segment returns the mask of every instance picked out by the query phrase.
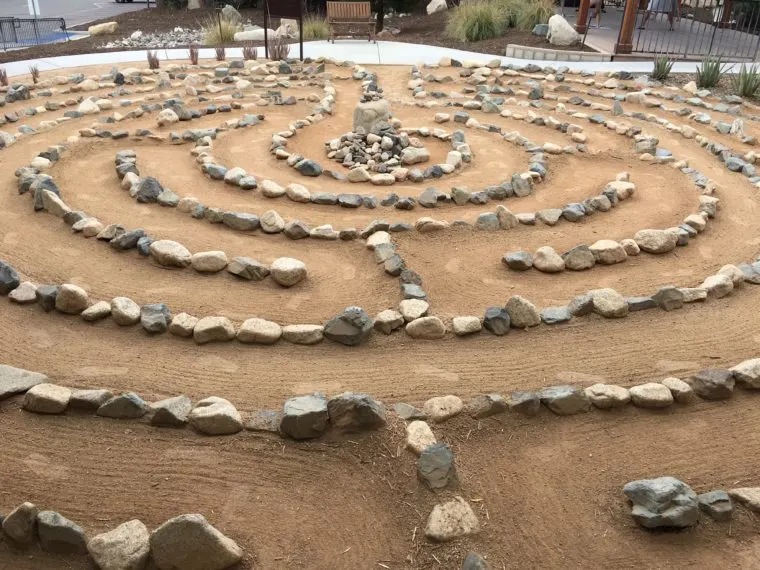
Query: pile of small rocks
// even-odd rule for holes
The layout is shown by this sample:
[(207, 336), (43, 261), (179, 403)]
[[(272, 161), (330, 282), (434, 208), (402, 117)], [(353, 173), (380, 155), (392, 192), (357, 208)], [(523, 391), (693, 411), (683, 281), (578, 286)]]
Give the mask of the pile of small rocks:
[(25, 502), (14, 509), (4, 517), (0, 516), (3, 534), (16, 548), (29, 549), (37, 543), (43, 551), (61, 555), (88, 555), (96, 566), (103, 569), (132, 569), (143, 568), (150, 559), (158, 570), (223, 570), (237, 564), (243, 557), (243, 551), (237, 544), (214, 527), (200, 514), (185, 514), (170, 519), (151, 532), (141, 520), (135, 519), (124, 523), (112, 530), (89, 538), (81, 527), (55, 511), (41, 510), (33, 503)]
[(138, 30), (134, 32), (128, 37), (118, 40), (107, 42), (99, 47), (108, 49), (115, 48), (120, 48), (137, 49), (141, 48), (150, 49), (164, 49), (182, 47), (196, 45), (203, 45), (204, 41), (204, 33), (202, 29), (185, 29), (181, 27), (176, 27), (172, 30), (167, 32), (147, 33)]

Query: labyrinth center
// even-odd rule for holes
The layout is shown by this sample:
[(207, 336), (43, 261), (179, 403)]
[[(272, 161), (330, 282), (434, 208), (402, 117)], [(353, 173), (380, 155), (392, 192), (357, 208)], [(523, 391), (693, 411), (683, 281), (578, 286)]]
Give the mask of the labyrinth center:
[[(136, 517), (152, 528), (182, 512), (201, 512), (246, 552), (241, 568), (458, 568), (469, 550), (485, 553), (492, 568), (557, 567), (591, 561), (591, 565), (751, 568), (757, 560), (757, 521), (746, 512), (734, 520), (733, 536), (711, 521), (684, 535), (650, 535), (637, 530), (618, 495), (631, 479), (671, 474), (702, 488), (757, 486), (753, 456), (760, 448), (752, 429), (757, 412), (745, 391), (726, 404), (706, 401), (656, 412), (632, 408), (556, 419), (546, 408), (536, 417), (458, 418), (431, 426), (457, 452), (458, 492), (433, 494), (415, 479), (415, 456), (404, 451), (406, 422), (392, 407), (402, 401), (421, 408), (429, 397), (454, 394), (465, 401), (482, 394), (534, 391), (553, 385), (636, 384), (734, 365), (757, 355), (760, 296), (760, 223), (755, 158), (758, 108), (749, 103), (727, 104), (671, 87), (646, 87), (629, 78), (568, 70), (445, 60), (435, 66), (361, 66), (338, 62), (164, 62), (161, 70), (88, 68), (65, 74), (44, 73), (38, 86), (8, 91), (2, 113), (31, 128), (0, 140), (0, 269), (15, 268), (20, 282), (3, 290), (1, 364), (42, 372), (62, 387), (137, 393), (149, 403), (184, 394), (195, 402), (213, 395), (231, 401), (245, 418), (263, 409), (279, 411), (288, 397), (359, 392), (386, 404), (386, 427), (357, 436), (333, 431), (307, 444), (253, 429), (228, 439), (73, 413), (57, 416), (22, 413), (22, 397), (0, 404), (6, 468), (0, 480), (1, 511), (27, 500), (59, 509), (94, 534)], [(482, 530), (457, 541), (425, 542), (423, 530), (432, 506), (456, 494), (471, 500)], [(18, 568), (58, 568), (58, 557), (37, 551), (30, 561), (6, 545), (0, 552)], [(532, 498), (521, 504), (507, 490), (518, 486)], [(739, 451), (732, 430), (749, 431)]]

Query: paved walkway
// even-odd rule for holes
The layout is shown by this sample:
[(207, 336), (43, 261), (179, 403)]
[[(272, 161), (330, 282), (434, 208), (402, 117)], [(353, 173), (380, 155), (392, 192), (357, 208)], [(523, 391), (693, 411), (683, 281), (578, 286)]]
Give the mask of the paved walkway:
[[(334, 45), (324, 40), (304, 43), (304, 57), (330, 57), (341, 60), (349, 60), (362, 65), (383, 64), (409, 65), (417, 63), (436, 63), (445, 56), (463, 60), (476, 60), (486, 62), (498, 56), (482, 54), (434, 46), (381, 41), (376, 44), (355, 40), (337, 41)], [(10, 77), (28, 73), (29, 64), (37, 64), (40, 71), (59, 70), (92, 65), (117, 65), (131, 63), (146, 65), (145, 51), (132, 51), (89, 54), (13, 62), (4, 65)], [(571, 68), (592, 71), (629, 71), (633, 73), (647, 73), (651, 71), (653, 63), (644, 61), (588, 62), (567, 62), (557, 61), (549, 63), (555, 67), (566, 65)], [(187, 50), (181, 49), (158, 50), (160, 60), (187, 60)], [(678, 62), (673, 65), (673, 72), (693, 73), (699, 62)], [(212, 59), (216, 56), (213, 49), (200, 49), (200, 59)], [(532, 61), (503, 57), (498, 58), (504, 63), (525, 64)], [(227, 57), (242, 57), (242, 48), (227, 48)], [(298, 57), (298, 43), (291, 46), (290, 56)], [(263, 58), (265, 49), (259, 46), (258, 55)], [(545, 66), (549, 62), (535, 61), (536, 65)]]
[[(40, 11), (37, 17), (50, 18), (64, 18), (69, 28), (100, 19), (108, 18), (121, 13), (143, 9), (147, 6), (145, 2), (117, 3), (112, 0), (38, 0)], [(8, 17), (27, 18), (31, 17), (29, 13), (27, 0), (0, 0), (0, 17)]]

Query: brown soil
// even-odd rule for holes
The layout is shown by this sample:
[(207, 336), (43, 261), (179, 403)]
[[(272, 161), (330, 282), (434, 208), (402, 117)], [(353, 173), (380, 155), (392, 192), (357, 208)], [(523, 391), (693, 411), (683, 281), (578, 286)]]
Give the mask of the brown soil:
[[(221, 439), (74, 414), (46, 418), (22, 412), (19, 398), (0, 404), (0, 427), (5, 441), (0, 482), (0, 513), (26, 499), (61, 512), (94, 534), (137, 516), (152, 528), (178, 513), (199, 512), (242, 545), (248, 556), (242, 568), (457, 568), (469, 548), (488, 556), (493, 568), (756, 568), (758, 520), (742, 509), (730, 526), (703, 520), (691, 531), (657, 534), (635, 528), (620, 490), (626, 481), (673, 474), (700, 491), (758, 484), (755, 460), (760, 444), (751, 427), (760, 417), (753, 396), (741, 393), (728, 403), (700, 403), (655, 414), (633, 409), (558, 419), (547, 412), (531, 420), (506, 415), (480, 422), (462, 418), (433, 428), (456, 451), (462, 493), (477, 509), (484, 531), (473, 539), (432, 546), (421, 537), (431, 505), (452, 492), (435, 496), (417, 484), (413, 456), (401, 450), (404, 427), (393, 418), (390, 429), (374, 434), (300, 444), (248, 433)], [(734, 363), (758, 355), (760, 288), (748, 285), (727, 298), (674, 312), (646, 311), (615, 322), (590, 316), (563, 326), (434, 342), (413, 341), (403, 334), (373, 337), (367, 345), (351, 349), (327, 342), (314, 347), (221, 345), (201, 346), (166, 335), (153, 338), (107, 320), (91, 326), (77, 318), (2, 302), (0, 362), (41, 371), (62, 385), (138, 392), (148, 401), (184, 393), (195, 400), (211, 395), (226, 397), (243, 411), (279, 407), (288, 396), (312, 392), (365, 391), (388, 403), (403, 401), (419, 404), (432, 395), (502, 393), (560, 383), (587, 385), (602, 381), (625, 385)], [(86, 288), (94, 300), (127, 294), (139, 303), (165, 301), (176, 312), (227, 315), (237, 323), (254, 314), (282, 322), (322, 322), (346, 305), (359, 304), (371, 314), (399, 303), (398, 282), (384, 275), (361, 243), (290, 241), (280, 236), (242, 235), (157, 206), (138, 205), (120, 188), (112, 167), (115, 151), (134, 147), (141, 169), (183, 195), (193, 194), (209, 205), (260, 212), (273, 207), (287, 219), (361, 227), (376, 217), (412, 222), (422, 215), (470, 221), (493, 205), (406, 212), (309, 206), (240, 191), (205, 179), (190, 158), (189, 147), (125, 141), (83, 142), (65, 155), (52, 171), (67, 202), (100, 218), (185, 243), (191, 250), (216, 249), (269, 261), (283, 254), (304, 260), (310, 279), (291, 290), (186, 271), (163, 270), (133, 252), (121, 254), (72, 233), (53, 216), (33, 213), (28, 196), (18, 196), (13, 171), (45, 147), (65, 139), (96, 120), (83, 117), (0, 151), (0, 256), (33, 282), (74, 282)], [(665, 284), (693, 285), (725, 264), (743, 262), (758, 254), (758, 193), (742, 176), (730, 173), (695, 143), (641, 121), (631, 120), (718, 183), (723, 209), (701, 237), (669, 256), (641, 256), (618, 266), (558, 275), (508, 273), (499, 262), (504, 252), (550, 244), (559, 250), (605, 238), (622, 239), (645, 227), (671, 227), (696, 209), (697, 193), (687, 179), (667, 166), (647, 166), (634, 157), (627, 139), (587, 123), (589, 155), (550, 157), (550, 174), (532, 196), (506, 203), (515, 213), (560, 205), (596, 194), (617, 172), (628, 170), (638, 189), (633, 199), (579, 224), (561, 223), (490, 234), (461, 229), (430, 235), (397, 235), (408, 265), (421, 272), (436, 315), (477, 314), (519, 292), (542, 306), (565, 303), (572, 295), (603, 285), (627, 294), (646, 294)], [(302, 183), (313, 190), (344, 191), (343, 184), (301, 178), (268, 154), (268, 137), (308, 111), (303, 103), (293, 107), (263, 107), (263, 124), (220, 137), (214, 152), (220, 159), (245, 167), (260, 178)], [(436, 185), (443, 191), (456, 184), (479, 190), (525, 167), (525, 153), (489, 133), (465, 129), (476, 156), (473, 164)], [(322, 143), (348, 130), (359, 85), (338, 80), (337, 114), (299, 133), (291, 147), (326, 164)], [(434, 110), (404, 105), (409, 68), (375, 68), (403, 124), (432, 126)], [(22, 553), (0, 542), (0, 567), (42, 570), (88, 567), (84, 560), (60, 560), (35, 550)], [(537, 142), (569, 143), (563, 133), (473, 111), (473, 117), (519, 131)], [(351, 186), (360, 193), (418, 195), (424, 186), (403, 183), (390, 188)], [(119, 125), (129, 129), (155, 128), (155, 114)], [(230, 115), (215, 115), (193, 122), (193, 127), (218, 125)], [(445, 154), (444, 146), (426, 140), (436, 158)], [(738, 148), (737, 139), (710, 136)], [(29, 106), (23, 102), (6, 106), (5, 112)]]
[[(174, 10), (162, 11), (154, 8), (131, 12), (72, 28), (74, 30), (85, 30), (92, 24), (115, 20), (119, 25), (117, 32), (63, 43), (36, 46), (26, 49), (0, 53), (0, 63), (21, 60), (46, 58), (67, 55), (76, 55), (96, 52), (125, 51), (126, 48), (103, 48), (106, 43), (128, 37), (135, 31), (140, 30), (145, 33), (167, 32), (177, 27), (199, 29), (210, 19), (216, 19), (215, 10)], [(433, 15), (415, 14), (401, 18), (386, 17), (385, 24), (401, 29), (401, 34), (382, 38), (386, 40), (439, 46), (494, 55), (504, 55), (507, 43), (556, 49), (568, 49), (594, 51), (590, 48), (550, 46), (546, 39), (527, 32), (514, 29), (508, 30), (502, 37), (476, 42), (460, 42), (448, 38), (443, 34), (446, 24), (447, 13), (438, 13)], [(262, 9), (240, 9), (243, 19), (260, 26), (264, 26), (264, 14)], [(240, 47), (245, 43), (231, 42), (227, 46)], [(263, 42), (247, 42), (251, 45), (263, 45)], [(345, 55), (350, 59), (350, 52)]]

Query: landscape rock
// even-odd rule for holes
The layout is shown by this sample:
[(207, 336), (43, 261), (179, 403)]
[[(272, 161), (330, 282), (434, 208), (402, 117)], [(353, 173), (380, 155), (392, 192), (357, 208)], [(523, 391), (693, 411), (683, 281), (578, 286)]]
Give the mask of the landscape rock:
[(646, 408), (661, 408), (670, 406), (674, 399), (670, 389), (661, 383), (651, 382), (640, 385), (633, 386), (629, 390), (632, 401), (636, 406)]
[(596, 262), (605, 265), (612, 265), (626, 261), (628, 255), (623, 245), (613, 240), (600, 240), (589, 246)]
[(78, 314), (85, 310), (89, 304), (88, 296), (85, 290), (78, 286), (71, 284), (62, 284), (59, 288), (56, 298), (56, 309), (60, 312), (67, 314)]
[(316, 393), (314, 394), (290, 398), (284, 403), (282, 418), (280, 424), (280, 432), (285, 435), (297, 440), (309, 439), (318, 437), (326, 430), (329, 417), (328, 403), (323, 394)]
[(117, 419), (136, 419), (142, 417), (148, 410), (148, 404), (139, 396), (133, 392), (129, 392), (112, 398), (98, 408), (96, 414), (99, 416)]
[(508, 411), (508, 404), (502, 396), (493, 392), (492, 394), (480, 395), (472, 398), (468, 405), (468, 412), (470, 416), (476, 419), (480, 419)]
[(511, 324), (510, 316), (504, 308), (500, 307), (489, 307), (485, 313), (483, 321), (483, 327), (496, 336), (503, 336), (509, 332)]
[(150, 248), (150, 253), (154, 260), (161, 265), (169, 267), (176, 267), (183, 268), (190, 265), (192, 256), (186, 248), (177, 242), (169, 240), (158, 240), (151, 243)]
[(232, 340), (235, 336), (235, 329), (233, 324), (228, 318), (219, 316), (211, 316), (209, 317), (204, 317), (198, 320), (193, 329), (193, 338), (197, 344), (205, 344), (211, 342), (222, 342)]
[(18, 274), (15, 269), (5, 262), (0, 259), (0, 295), (7, 295), (20, 285), (20, 279)]
[(536, 250), (536, 251), (533, 255), (533, 266), (538, 270), (547, 273), (556, 273), (564, 271), (565, 267), (565, 263), (563, 259), (554, 249), (549, 246), (543, 246)]
[(755, 389), (760, 389), (760, 358), (757, 358), (744, 361), (729, 369), (733, 374), (735, 381), (746, 388)]
[(387, 335), (404, 325), (405, 320), (403, 316), (400, 312), (390, 309), (382, 311), (375, 317), (374, 324), (375, 329)]
[(280, 285), (286, 287), (292, 287), (307, 277), (307, 273), (306, 265), (297, 259), (286, 257), (282, 257), (275, 260), (270, 267), (271, 277)]
[(221, 398), (212, 396), (199, 401), (191, 411), (188, 416), (188, 421), (190, 425), (200, 432), (207, 435), (227, 435), (237, 433), (243, 429), (242, 419), (239, 412), (228, 400)]
[(150, 535), (148, 529), (141, 521), (135, 519), (124, 523), (112, 530), (95, 536), (87, 544), (88, 552), (100, 570), (142, 570), (147, 562), (150, 552)]
[(549, 18), (548, 23), (548, 29), (547, 38), (550, 44), (560, 46), (568, 46), (576, 44), (580, 41), (580, 36), (562, 15), (556, 14)]
[(702, 398), (708, 400), (721, 400), (731, 398), (735, 383), (733, 374), (730, 370), (720, 369), (705, 369), (696, 373), (687, 380), (696, 394)]
[(310, 324), (299, 324), (295, 325), (287, 325), (282, 328), (282, 338), (287, 341), (295, 344), (310, 345), (316, 344), (322, 341), (324, 336), (323, 333), (324, 329), (322, 325)]
[(737, 488), (729, 490), (728, 493), (729, 497), (735, 501), (743, 505), (752, 511), (756, 513), (760, 512), (760, 487), (755, 487), (753, 488)]
[(41, 511), (37, 516), (37, 525), (40, 544), (44, 551), (66, 554), (70, 553), (83, 554), (87, 552), (85, 534), (82, 528), (58, 513), (53, 511)]
[(0, 364), (0, 401), (18, 393), (25, 392), (34, 386), (40, 384), (47, 382), (48, 378), (46, 375), (2, 364)]
[(720, 490), (717, 490), (705, 493), (697, 495), (699, 510), (705, 513), (716, 521), (726, 521), (732, 518), (734, 507), (731, 499), (726, 491)]
[(629, 310), (629, 306), (624, 298), (614, 289), (607, 288), (594, 290), (589, 292), (593, 301), (593, 311), (604, 317), (611, 318), (619, 318), (627, 316)]
[(169, 325), (168, 329), (170, 333), (176, 336), (187, 338), (188, 337), (193, 336), (194, 329), (199, 319), (183, 312), (173, 316)]
[(155, 402), (150, 405), (151, 416), (150, 423), (155, 426), (178, 427), (183, 427), (188, 421), (188, 415), (192, 408), (192, 402), (190, 398), (184, 395), (180, 395)]
[(666, 230), (646, 229), (637, 232), (634, 236), (634, 240), (642, 251), (654, 254), (663, 254), (674, 250), (677, 244), (678, 239), (676, 235)]
[(406, 428), (406, 448), (419, 456), (424, 449), (436, 443), (436, 439), (430, 427), (425, 421), (419, 420), (414, 420), (409, 423)]
[(443, 338), (445, 335), (446, 329), (444, 324), (438, 317), (432, 316), (427, 316), (413, 320), (407, 324), (405, 329), (410, 338), (432, 340)]
[(330, 398), (327, 403), (330, 422), (332, 427), (344, 433), (351, 433), (369, 430), (378, 429), (386, 425), (385, 409), (383, 405), (366, 394), (358, 394), (347, 392)]
[(474, 316), (457, 316), (452, 319), (452, 329), (456, 336), (465, 336), (479, 332), (482, 328), (482, 326), (479, 318)]
[(594, 406), (600, 409), (607, 409), (623, 407), (629, 403), (631, 399), (631, 395), (628, 389), (615, 385), (598, 383), (584, 389), (584, 392), (586, 396)]
[(237, 333), (237, 338), (239, 342), (269, 345), (273, 344), (281, 338), (282, 334), (282, 327), (278, 324), (264, 319), (256, 318), (250, 318), (243, 322)]
[(674, 377), (667, 377), (660, 382), (670, 390), (674, 400), (679, 403), (690, 403), (696, 398), (693, 390), (689, 384), (678, 378)]
[(510, 410), (526, 416), (534, 416), (539, 412), (541, 401), (541, 394), (532, 392), (512, 392), (508, 401), (508, 405)]
[(589, 400), (582, 389), (573, 386), (561, 385), (543, 389), (540, 393), (540, 401), (545, 405), (553, 412), (558, 415), (571, 415), (588, 411), (590, 406)]
[(140, 315), (141, 309), (139, 305), (132, 300), (126, 297), (117, 297), (111, 300), (110, 309), (113, 319), (118, 325), (127, 326), (136, 324), (140, 319)]
[(421, 452), (417, 462), (417, 471), (418, 479), (423, 482), (431, 489), (443, 489), (455, 482), (456, 478), (456, 469), (454, 463), (454, 455), (449, 446), (444, 443), (436, 443), (427, 447)]
[(469, 503), (461, 497), (457, 496), (453, 499), (444, 503), (436, 505), (429, 516), (425, 530), (426, 537), (432, 540), (440, 542), (448, 541), (459, 537), (477, 534), (480, 530), (479, 522)]
[(323, 333), (325, 337), (335, 342), (348, 346), (355, 346), (360, 344), (366, 340), (371, 334), (373, 327), (373, 322), (364, 310), (359, 307), (348, 307), (331, 319), (325, 324)]
[(452, 395), (446, 395), (448, 396), (434, 397), (426, 401), (423, 407), (423, 411), (427, 418), (435, 422), (442, 422), (460, 413), (463, 408), (463, 402), (459, 397)]
[(13, 540), (16, 545), (25, 547), (31, 545), (37, 539), (37, 522), (38, 510), (36, 506), (29, 502), (25, 502), (17, 507), (8, 514), (2, 521), (2, 529), (8, 538)]
[(42, 383), (32, 387), (26, 392), (23, 403), (23, 409), (33, 413), (48, 414), (59, 414), (64, 412), (68, 406), (71, 396), (71, 390), (68, 388), (48, 383)]
[(510, 319), (510, 326), (513, 328), (527, 328), (539, 325), (541, 323), (540, 314), (535, 305), (521, 296), (515, 295), (510, 298), (506, 304), (505, 309)]
[(167, 521), (150, 534), (150, 549), (152, 558), (159, 570), (223, 570), (239, 562), (243, 557), (243, 551), (232, 539), (228, 538), (207, 522), (201, 514), (186, 514), (171, 519)]
[(194, 270), (203, 273), (215, 273), (220, 271), (227, 267), (228, 261), (226, 254), (222, 251), (214, 250), (216, 251), (211, 251), (197, 252), (191, 256), (191, 264)]
[(633, 481), (626, 484), (623, 491), (632, 503), (632, 515), (635, 521), (641, 526), (649, 529), (667, 527), (673, 527), (680, 528), (693, 526), (697, 521), (699, 512), (696, 493), (686, 484), (672, 477), (662, 477), (654, 479)]
[(71, 396), (69, 403), (69, 408), (93, 412), (108, 401), (114, 397), (110, 391), (102, 389), (87, 389), (85, 390), (73, 390)]

